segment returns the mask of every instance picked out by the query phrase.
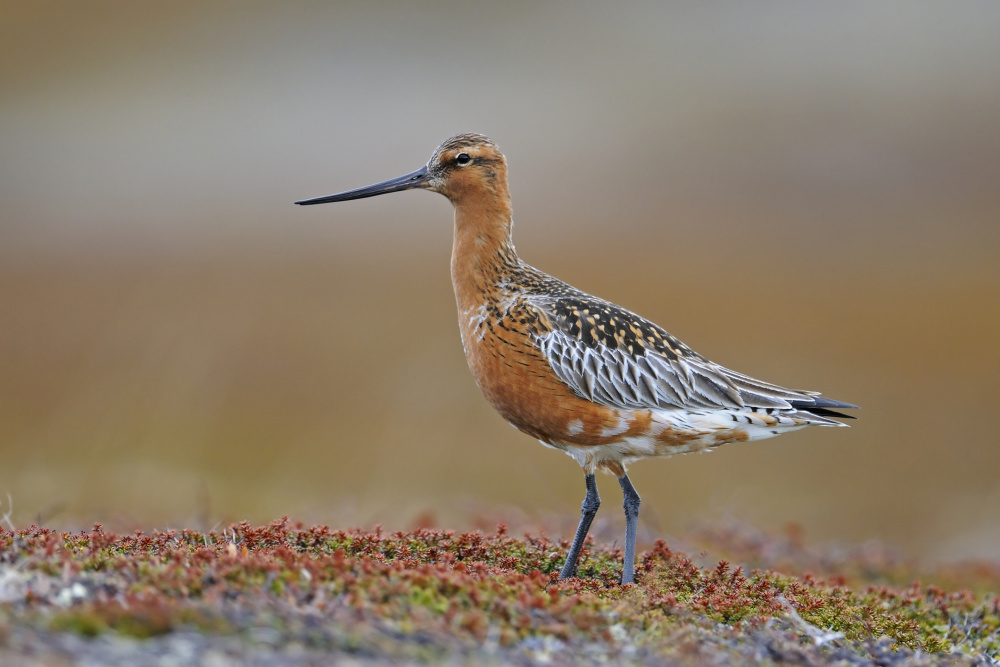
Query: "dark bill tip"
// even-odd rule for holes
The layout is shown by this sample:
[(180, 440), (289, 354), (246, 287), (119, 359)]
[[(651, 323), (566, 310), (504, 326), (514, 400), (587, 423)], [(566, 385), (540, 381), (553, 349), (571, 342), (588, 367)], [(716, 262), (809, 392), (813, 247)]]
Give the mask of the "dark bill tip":
[(403, 190), (427, 187), (428, 181), (427, 167), (426, 166), (408, 174), (372, 185), (326, 196), (294, 202), (299, 205), (310, 205), (360, 199)]

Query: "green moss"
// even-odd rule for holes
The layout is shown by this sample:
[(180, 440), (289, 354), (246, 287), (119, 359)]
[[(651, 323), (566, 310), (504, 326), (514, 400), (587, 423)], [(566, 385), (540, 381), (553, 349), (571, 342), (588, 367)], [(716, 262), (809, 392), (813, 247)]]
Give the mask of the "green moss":
[(88, 637), (94, 637), (107, 631), (109, 627), (105, 619), (89, 610), (85, 611), (76, 611), (54, 615), (49, 623), (52, 630), (73, 632)]

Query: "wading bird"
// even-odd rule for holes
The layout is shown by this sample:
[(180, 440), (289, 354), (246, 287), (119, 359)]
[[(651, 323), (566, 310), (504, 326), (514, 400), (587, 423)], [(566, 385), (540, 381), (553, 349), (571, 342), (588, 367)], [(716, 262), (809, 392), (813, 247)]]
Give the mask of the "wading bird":
[(623, 491), (626, 526), (623, 585), (634, 581), (635, 536), (640, 500), (626, 473), (627, 465), (641, 458), (707, 450), (724, 444), (767, 438), (810, 425), (845, 426), (831, 418), (852, 418), (835, 410), (858, 406), (820, 397), (816, 392), (786, 389), (730, 370), (706, 359), (652, 322), (614, 304), (585, 293), (524, 263), (514, 251), (506, 159), (494, 142), (481, 134), (460, 134), (437, 147), (426, 166), (404, 176), (354, 190), (296, 202), (305, 205), (354, 200), (408, 189), (427, 189), (447, 196), (455, 210), (451, 273), (457, 304), (461, 337), (470, 370), (486, 398), (507, 421), (521, 431), (573, 457), (585, 471), (586, 493), (579, 525), (560, 578), (575, 577), (579, 555), (600, 502), (594, 472), (599, 469), (616, 475)]

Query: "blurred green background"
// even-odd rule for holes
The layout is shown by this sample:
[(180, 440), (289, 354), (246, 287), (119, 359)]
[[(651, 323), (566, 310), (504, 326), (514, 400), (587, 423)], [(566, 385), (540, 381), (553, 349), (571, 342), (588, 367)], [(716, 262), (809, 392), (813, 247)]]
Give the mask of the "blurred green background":
[[(423, 522), (464, 529), (493, 516), (567, 535), (574, 527), (585, 488), (577, 464), (508, 427), (481, 398), (464, 364), (448, 272), (452, 212), (444, 197), (419, 192), (301, 210), (291, 202), (398, 176), (422, 165), (439, 142), (457, 132), (480, 131), (496, 139), (510, 161), (518, 247), (525, 260), (583, 289), (641, 312), (717, 362), (772, 382), (811, 389), (864, 406), (852, 429), (816, 429), (712, 453), (640, 462), (631, 471), (643, 503), (642, 538), (669, 537), (694, 522), (733, 518), (770, 529), (798, 522), (812, 539), (845, 543), (876, 539), (926, 558), (996, 557), (1000, 543), (1000, 436), (993, 422), (1000, 400), (1000, 8), (996, 3), (625, 3), (35, 2), (3, 2), (0, 55), (0, 502), (12, 494), (16, 524), (210, 527), (223, 519), (267, 520), (284, 514), (310, 521), (400, 528)], [(604, 477), (599, 529), (614, 539), (622, 529), (618, 484)]]

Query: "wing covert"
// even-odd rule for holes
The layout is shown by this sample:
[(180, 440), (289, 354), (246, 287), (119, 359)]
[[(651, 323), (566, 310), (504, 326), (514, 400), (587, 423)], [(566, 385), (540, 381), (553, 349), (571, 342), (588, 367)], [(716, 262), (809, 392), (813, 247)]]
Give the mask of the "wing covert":
[(580, 293), (580, 295), (529, 296), (528, 305), (539, 311), (548, 326), (536, 334), (534, 342), (546, 357), (557, 376), (583, 398), (611, 407), (632, 409), (673, 408), (737, 409), (752, 408), (794, 409), (791, 401), (812, 401), (813, 392), (793, 391), (731, 371), (702, 357), (657, 325), (611, 303)]

